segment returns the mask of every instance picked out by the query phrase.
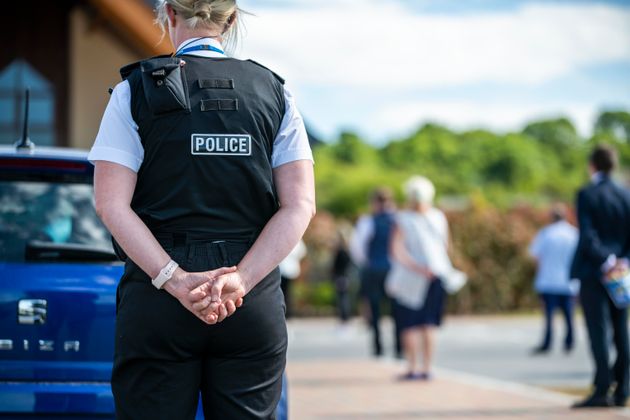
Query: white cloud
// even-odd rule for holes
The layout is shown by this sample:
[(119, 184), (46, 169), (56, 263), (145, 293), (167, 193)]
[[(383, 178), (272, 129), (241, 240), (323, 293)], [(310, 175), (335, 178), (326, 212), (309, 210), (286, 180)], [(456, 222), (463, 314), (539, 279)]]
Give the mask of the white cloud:
[(386, 88), (420, 88), (474, 83), (484, 81), (537, 84), (562, 76), (582, 65), (630, 58), (630, 11), (624, 8), (599, 4), (528, 4), (514, 11), (457, 15), (415, 13), (396, 2), (376, 2), (368, 0), (346, 0), (334, 2), (311, 2), (296, 8), (255, 9), (256, 17), (246, 18), (247, 31), (241, 56), (252, 57), (276, 70), (295, 84), (357, 86), (373, 89)]

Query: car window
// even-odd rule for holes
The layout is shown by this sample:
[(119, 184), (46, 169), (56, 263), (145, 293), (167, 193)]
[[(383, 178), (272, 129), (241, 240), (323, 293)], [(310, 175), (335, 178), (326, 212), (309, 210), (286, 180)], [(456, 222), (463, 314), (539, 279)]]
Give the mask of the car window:
[(95, 212), (93, 198), (93, 186), (86, 184), (71, 184), (40, 182), (12, 181), (0, 181), (0, 261), (24, 262), (26, 245), (33, 240), (63, 244), (76, 244), (107, 249), (111, 249), (110, 236)]

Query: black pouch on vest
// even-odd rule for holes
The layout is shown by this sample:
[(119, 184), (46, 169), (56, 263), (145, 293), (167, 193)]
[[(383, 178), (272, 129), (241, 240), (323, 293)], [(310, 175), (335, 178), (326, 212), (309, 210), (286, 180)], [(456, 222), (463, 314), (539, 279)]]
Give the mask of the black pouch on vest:
[(182, 70), (182, 60), (177, 57), (166, 57), (164, 58), (156, 58), (145, 61), (141, 63), (142, 82), (147, 102), (150, 108), (154, 114), (161, 114), (178, 111), (190, 111), (190, 103), (186, 81), (185, 74)]

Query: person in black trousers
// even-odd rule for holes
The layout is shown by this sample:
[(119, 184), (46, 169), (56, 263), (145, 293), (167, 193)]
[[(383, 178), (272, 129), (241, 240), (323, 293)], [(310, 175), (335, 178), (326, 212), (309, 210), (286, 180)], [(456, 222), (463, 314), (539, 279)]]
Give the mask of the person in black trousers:
[[(627, 318), (627, 308), (617, 308), (608, 295), (602, 283), (603, 275), (621, 259), (630, 257), (630, 192), (617, 185), (611, 180), (610, 175), (616, 165), (617, 158), (615, 150), (607, 146), (597, 146), (590, 155), (589, 167), (591, 175), (591, 182), (579, 191), (577, 198), (577, 210), (580, 236), (570, 275), (581, 280), (580, 296), (591, 346), (591, 350), (595, 365), (594, 390), (586, 399), (575, 404), (573, 408), (594, 407), (625, 406), (628, 395), (629, 375), (629, 344)], [(608, 331), (612, 328), (617, 357), (612, 369), (609, 367)], [(613, 399), (609, 394), (615, 383)]]
[(286, 359), (287, 333), (278, 265), (298, 243), (315, 211), (314, 179), (312, 155), (303, 121), (282, 78), (255, 62), (228, 57), (223, 46), (236, 41), (236, 25), (241, 12), (234, 0), (160, 0), (156, 5), (157, 19), (176, 48), (174, 56), (153, 57), (121, 68), (122, 81), (114, 88), (88, 159), (94, 163), (95, 210), (116, 241), (120, 256), (125, 257), (125, 270), (117, 289), (115, 349), (111, 383), (117, 419), (192, 420), (196, 414), (200, 396), (205, 419), (275, 420)]
[[(360, 269), (361, 284), (359, 294), (369, 310), (369, 323), (372, 330), (372, 352), (374, 356), (383, 356), (383, 350), (380, 331), (381, 304), (386, 297), (384, 289), (385, 280), (390, 269), (389, 252), (390, 238), (393, 226), (395, 207), (391, 191), (387, 188), (380, 187), (374, 190), (370, 196), (371, 214), (360, 217), (356, 224), (355, 231), (351, 241), (349, 250), (353, 260)], [(395, 307), (392, 311), (394, 320), (394, 327), (395, 357), (402, 357), (402, 348)]]
[(351, 316), (350, 281), (350, 277), (349, 270), (352, 265), (352, 261), (349, 253), (346, 235), (340, 230), (338, 233), (337, 244), (334, 254), (333, 263), (331, 268), (331, 272), (336, 292), (336, 302), (338, 315), (342, 325), (345, 325)]

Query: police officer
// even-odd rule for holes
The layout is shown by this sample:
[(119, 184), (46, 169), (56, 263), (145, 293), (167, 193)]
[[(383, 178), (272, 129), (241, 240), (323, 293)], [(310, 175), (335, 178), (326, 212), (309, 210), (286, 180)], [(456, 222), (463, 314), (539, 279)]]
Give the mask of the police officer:
[(280, 394), (287, 344), (283, 302), (277, 265), (299, 241), (314, 213), (314, 190), (312, 156), (301, 116), (281, 78), (259, 64), (226, 57), (222, 44), (234, 39), (239, 10), (234, 0), (163, 0), (157, 5), (158, 21), (165, 25), (177, 51), (173, 57), (157, 57), (121, 68), (122, 82), (114, 89), (89, 158), (95, 165), (95, 194), (97, 211), (126, 257), (125, 271), (118, 288), (115, 352), (112, 383), (118, 419), (194, 419), (200, 392), (206, 419), (271, 419)]

